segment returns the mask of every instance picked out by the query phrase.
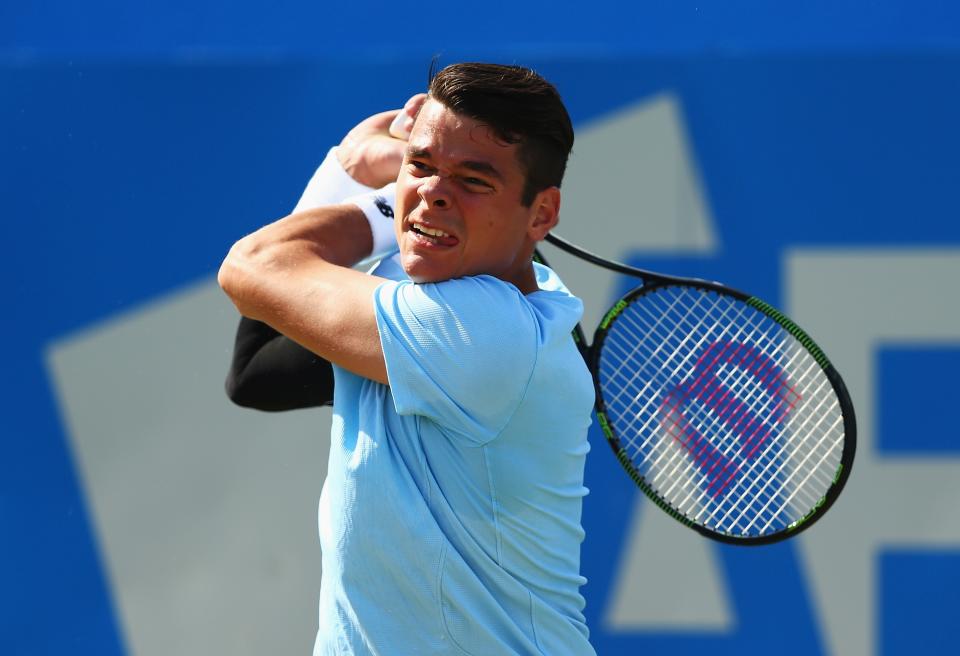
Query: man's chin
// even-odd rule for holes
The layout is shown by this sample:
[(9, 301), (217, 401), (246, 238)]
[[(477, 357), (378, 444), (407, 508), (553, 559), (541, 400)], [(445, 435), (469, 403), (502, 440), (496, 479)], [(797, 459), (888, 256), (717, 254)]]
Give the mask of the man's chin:
[(407, 276), (412, 282), (420, 284), (440, 282), (449, 279), (449, 276), (444, 276), (439, 272), (423, 265), (423, 263), (408, 264), (407, 262), (403, 262), (403, 267)]
[(407, 257), (401, 257), (401, 264), (408, 278), (412, 281), (419, 284), (426, 283), (433, 283), (445, 281), (452, 278), (450, 271), (444, 268), (436, 266), (436, 262), (427, 261), (419, 256), (414, 255)]
[(413, 282), (419, 284), (442, 282), (451, 279), (450, 276), (443, 276), (438, 274), (434, 274), (406, 271), (408, 278)]

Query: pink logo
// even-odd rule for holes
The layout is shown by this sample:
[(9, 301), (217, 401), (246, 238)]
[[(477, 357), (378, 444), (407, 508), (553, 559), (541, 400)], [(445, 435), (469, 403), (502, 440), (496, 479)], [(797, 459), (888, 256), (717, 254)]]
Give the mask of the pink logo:
[[(696, 362), (691, 375), (666, 394), (660, 406), (660, 424), (684, 449), (707, 479), (707, 492), (716, 499), (726, 493), (741, 473), (741, 466), (755, 459), (762, 447), (782, 429), (788, 415), (800, 400), (800, 396), (790, 384), (783, 369), (758, 348), (735, 341), (718, 341), (710, 344)], [(724, 435), (733, 435), (739, 445), (723, 444), (729, 440)], [(691, 409), (698, 413), (691, 418)]]

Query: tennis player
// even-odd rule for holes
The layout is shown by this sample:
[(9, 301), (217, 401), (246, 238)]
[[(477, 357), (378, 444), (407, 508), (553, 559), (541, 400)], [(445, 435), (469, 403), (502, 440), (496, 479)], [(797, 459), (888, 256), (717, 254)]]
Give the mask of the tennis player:
[[(554, 87), (527, 68), (459, 63), (436, 73), (405, 145), (392, 207), (381, 194), (361, 196), (348, 203), (295, 213), (236, 242), (220, 269), (220, 284), (244, 316), (264, 323), (335, 365), (334, 415), (328, 472), (320, 499), (319, 518), (323, 571), (315, 654), (593, 654), (584, 620), (579, 565), (584, 462), (593, 396), (591, 379), (570, 335), (583, 309), (550, 269), (531, 263), (534, 246), (558, 223), (560, 184), (574, 136), (569, 117)], [(384, 275), (366, 275), (349, 268), (375, 250), (377, 227), (391, 213), (401, 266)], [(363, 136), (363, 164), (369, 164), (386, 132)], [(364, 167), (341, 162), (351, 175)]]

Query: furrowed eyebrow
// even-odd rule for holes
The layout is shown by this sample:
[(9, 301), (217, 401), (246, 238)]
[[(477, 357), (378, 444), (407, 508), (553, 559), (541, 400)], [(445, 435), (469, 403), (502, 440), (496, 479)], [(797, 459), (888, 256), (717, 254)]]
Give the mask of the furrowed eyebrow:
[[(467, 169), (478, 173), (487, 175), (501, 182), (504, 182), (504, 177), (494, 166), (487, 162), (474, 160), (464, 160), (456, 164), (457, 167)], [(416, 147), (410, 146), (407, 151), (407, 157), (412, 158), (431, 160), (431, 152), (426, 148)]]
[(503, 181), (503, 177), (497, 169), (487, 162), (468, 160), (460, 163), (460, 166), (476, 172), (490, 176), (502, 182)]

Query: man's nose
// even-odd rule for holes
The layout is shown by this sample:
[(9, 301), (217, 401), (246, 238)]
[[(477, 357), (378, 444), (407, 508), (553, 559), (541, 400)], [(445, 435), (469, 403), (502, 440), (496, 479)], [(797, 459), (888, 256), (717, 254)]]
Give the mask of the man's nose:
[(434, 174), (420, 185), (418, 192), (420, 196), (429, 207), (434, 208), (445, 208), (450, 206), (450, 198), (449, 181), (446, 177), (438, 174)]

